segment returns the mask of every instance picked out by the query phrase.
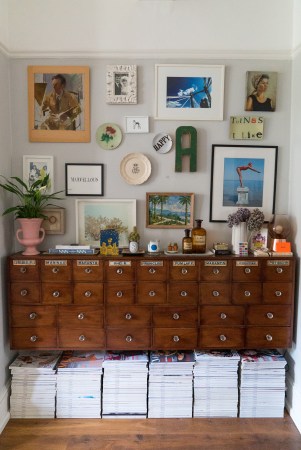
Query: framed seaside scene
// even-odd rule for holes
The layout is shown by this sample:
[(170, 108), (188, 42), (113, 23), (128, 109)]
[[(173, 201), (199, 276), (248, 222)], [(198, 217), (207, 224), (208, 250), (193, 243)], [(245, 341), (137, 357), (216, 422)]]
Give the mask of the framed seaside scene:
[(90, 109), (89, 86), (89, 68), (85, 66), (28, 66), (28, 106), (29, 128), (29, 140), (33, 142), (90, 142)]
[(176, 120), (223, 120), (224, 77), (224, 66), (218, 65), (213, 66), (205, 65), (159, 64), (155, 66), (155, 73), (156, 91), (155, 95), (156, 105), (155, 118), (159, 119)]
[(193, 228), (194, 206), (194, 193), (146, 193), (146, 226), (149, 228)]
[(258, 208), (263, 212), (266, 220), (269, 220), (274, 211), (275, 203), (275, 193), (277, 166), (277, 159), (278, 147), (272, 146), (250, 146), (212, 145), (212, 154), (211, 182), (210, 205), (210, 221), (215, 222), (223, 222), (227, 220), (228, 215), (234, 212), (237, 207)]

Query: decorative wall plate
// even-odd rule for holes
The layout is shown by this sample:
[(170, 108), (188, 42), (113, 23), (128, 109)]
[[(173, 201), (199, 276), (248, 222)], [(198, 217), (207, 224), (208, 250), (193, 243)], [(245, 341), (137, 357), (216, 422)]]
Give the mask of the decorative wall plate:
[(122, 134), (121, 130), (118, 125), (117, 125), (113, 123), (105, 123), (101, 125), (100, 125), (96, 133), (96, 140), (99, 146), (104, 149), (107, 150), (112, 150), (118, 147), (120, 144), (122, 140)]
[(163, 154), (168, 152), (171, 150), (173, 143), (171, 137), (168, 133), (158, 133), (154, 138), (152, 142), (153, 147), (156, 151), (158, 153)]
[(151, 164), (148, 158), (144, 154), (140, 153), (131, 153), (126, 155), (121, 162), (120, 167), (120, 172), (125, 181), (129, 184), (137, 185), (145, 182), (149, 177), (151, 173)]

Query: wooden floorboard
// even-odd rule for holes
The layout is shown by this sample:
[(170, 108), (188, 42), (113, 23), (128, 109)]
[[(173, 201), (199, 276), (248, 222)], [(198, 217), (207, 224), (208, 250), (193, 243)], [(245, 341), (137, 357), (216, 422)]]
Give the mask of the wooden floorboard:
[(125, 419), (56, 419), (52, 420), (36, 419), (11, 419), (0, 437), (0, 450), (133, 450), (137, 449), (154, 450), (285, 450), (301, 450), (301, 436), (290, 417), (287, 415), (282, 419), (148, 419), (133, 420)]

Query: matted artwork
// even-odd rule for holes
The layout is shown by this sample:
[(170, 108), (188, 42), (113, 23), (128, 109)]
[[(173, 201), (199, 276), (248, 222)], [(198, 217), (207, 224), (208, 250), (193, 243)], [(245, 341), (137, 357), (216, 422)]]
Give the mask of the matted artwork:
[(73, 163), (65, 163), (65, 181), (66, 185), (65, 190), (67, 196), (104, 196), (103, 188), (104, 184), (103, 164)]
[(106, 102), (109, 104), (137, 104), (137, 65), (107, 65), (107, 74), (106, 79), (107, 89)]
[(48, 194), (54, 192), (54, 185), (53, 162), (53, 156), (29, 155), (23, 155), (23, 181), (30, 186), (36, 181), (43, 178), (49, 173), (49, 183), (47, 189)]
[(153, 193), (146, 193), (146, 227), (151, 228), (193, 228), (194, 206), (194, 193), (165, 193), (155, 192)]

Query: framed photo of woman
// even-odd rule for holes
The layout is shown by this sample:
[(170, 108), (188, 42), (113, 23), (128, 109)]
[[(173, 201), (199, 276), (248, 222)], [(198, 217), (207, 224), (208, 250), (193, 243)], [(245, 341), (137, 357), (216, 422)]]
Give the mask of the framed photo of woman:
[(246, 92), (245, 111), (264, 111), (271, 112), (275, 111), (276, 107), (276, 100), (277, 78), (277, 72), (248, 71), (246, 74)]

